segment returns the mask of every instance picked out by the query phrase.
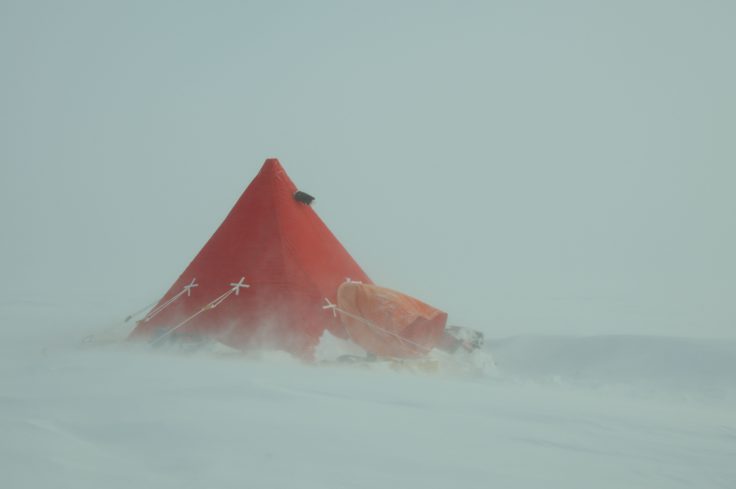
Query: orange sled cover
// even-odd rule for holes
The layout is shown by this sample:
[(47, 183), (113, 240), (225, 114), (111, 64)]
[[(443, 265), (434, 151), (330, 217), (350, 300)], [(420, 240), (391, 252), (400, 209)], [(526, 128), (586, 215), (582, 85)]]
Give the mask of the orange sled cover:
[(403, 293), (375, 285), (356, 282), (345, 282), (337, 290), (337, 306), (341, 321), (353, 341), (370, 353), (383, 357), (411, 358), (424, 355), (434, 347), (442, 338), (448, 314)]

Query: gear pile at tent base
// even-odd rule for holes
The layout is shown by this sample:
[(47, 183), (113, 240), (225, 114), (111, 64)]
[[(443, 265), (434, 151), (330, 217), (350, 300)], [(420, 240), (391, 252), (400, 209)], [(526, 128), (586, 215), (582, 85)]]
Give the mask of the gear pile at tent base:
[(172, 342), (216, 341), (240, 350), (266, 348), (281, 349), (301, 358), (312, 359), (317, 345), (325, 330), (337, 337), (351, 341), (363, 348), (370, 357), (403, 359), (422, 357), (437, 347), (447, 351), (478, 348), (482, 342), (482, 334), (464, 338), (457, 327), (446, 328), (447, 314), (408, 295), (374, 284), (318, 216), (310, 205), (314, 197), (297, 189), (277, 159), (268, 159), (214, 234), (157, 304), (138, 322), (129, 339), (147, 341), (155, 345)]

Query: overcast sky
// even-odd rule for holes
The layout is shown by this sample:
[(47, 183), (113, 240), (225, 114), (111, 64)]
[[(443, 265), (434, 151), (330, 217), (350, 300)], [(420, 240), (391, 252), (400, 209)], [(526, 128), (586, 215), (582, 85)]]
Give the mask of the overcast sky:
[(736, 212), (736, 4), (729, 1), (270, 2), (208, 1), (196, 2), (0, 1), (0, 301), (34, 300), (56, 304), (84, 301), (108, 306), (112, 317), (159, 298), (208, 239), (267, 157), (278, 157), (298, 187), (316, 196), (315, 209), (376, 283), (403, 290), (448, 311), (452, 323), (478, 327), (495, 336), (532, 333), (620, 333), (735, 336)]

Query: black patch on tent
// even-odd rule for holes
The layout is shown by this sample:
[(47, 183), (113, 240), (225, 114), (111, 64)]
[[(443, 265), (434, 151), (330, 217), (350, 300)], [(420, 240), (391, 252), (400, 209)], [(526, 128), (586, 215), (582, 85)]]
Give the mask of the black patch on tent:
[(305, 192), (301, 191), (297, 191), (294, 195), (294, 199), (299, 202), (307, 205), (311, 205), (315, 198)]

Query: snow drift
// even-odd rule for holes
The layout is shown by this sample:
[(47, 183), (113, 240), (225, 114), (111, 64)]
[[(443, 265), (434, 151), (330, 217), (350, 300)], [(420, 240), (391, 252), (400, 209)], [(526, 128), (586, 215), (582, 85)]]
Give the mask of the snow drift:
[(423, 488), (630, 487), (733, 487), (736, 476), (733, 460), (736, 453), (735, 378), (736, 346), (733, 341), (654, 337), (521, 337), (492, 340), (488, 346), (498, 362), (499, 374), (489, 377), (464, 377), (307, 365), (285, 354), (263, 352), (258, 356), (220, 353), (183, 354), (124, 343), (85, 347), (78, 341), (103, 317), (45, 304), (7, 303), (0, 306), (2, 337), (0, 344), (0, 467), (6, 487), (157, 488), (232, 487), (371, 488), (377, 485)]

